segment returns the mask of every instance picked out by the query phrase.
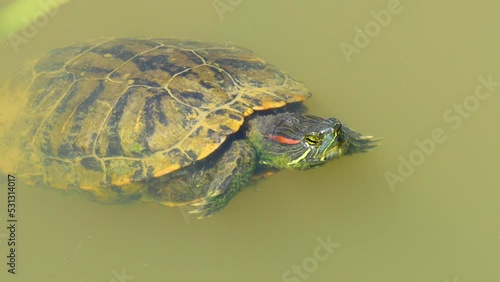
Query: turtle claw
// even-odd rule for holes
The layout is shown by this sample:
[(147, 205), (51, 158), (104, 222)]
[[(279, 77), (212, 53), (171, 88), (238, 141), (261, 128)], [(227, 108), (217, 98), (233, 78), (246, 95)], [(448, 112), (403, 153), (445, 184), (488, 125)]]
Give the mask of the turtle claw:
[(200, 182), (206, 185), (203, 189), (204, 193), (199, 193), (198, 201), (189, 204), (191, 209), (188, 213), (195, 214), (199, 214), (199, 219), (209, 217), (223, 209), (250, 179), (255, 169), (256, 161), (255, 150), (249, 141), (243, 140), (236, 140), (231, 143), (231, 147), (227, 149), (218, 161), (218, 164), (209, 171), (206, 172), (206, 179)]
[(349, 138), (349, 142), (350, 146), (346, 154), (349, 155), (355, 153), (364, 152), (377, 146), (380, 145), (381, 138), (377, 138), (373, 136), (369, 135), (363, 135), (353, 129), (346, 127), (343, 127)]
[(188, 211), (188, 213), (193, 214), (195, 214), (203, 212), (203, 210), (201, 209), (194, 209), (196, 210), (192, 210)]
[(362, 136), (358, 138), (358, 146), (362, 146), (364, 150), (370, 149), (375, 147), (381, 144), (379, 141), (383, 138), (376, 138), (373, 136)]
[(196, 203), (194, 203), (190, 205), (194, 207), (204, 206), (206, 204), (206, 200), (201, 201)]
[[(211, 215), (211, 213), (206, 212), (206, 208), (202, 207), (202, 208), (192, 210), (187, 213), (192, 214), (201, 214), (200, 216), (197, 217), (197, 219), (202, 219), (206, 217), (210, 217)], [(205, 211), (205, 214), (202, 214), (200, 213), (204, 213)]]
[(219, 195), (224, 191), (220, 190), (217, 189), (213, 191), (208, 194), (208, 197), (212, 197), (211, 198), (219, 196)]
[(210, 217), (213, 213), (217, 212), (223, 208), (228, 202), (227, 195), (223, 193), (224, 191), (217, 190), (210, 192), (208, 197), (204, 200), (197, 203), (191, 204), (192, 207), (196, 207), (197, 208), (188, 212), (194, 214), (205, 213), (199, 217), (199, 219), (207, 217)]

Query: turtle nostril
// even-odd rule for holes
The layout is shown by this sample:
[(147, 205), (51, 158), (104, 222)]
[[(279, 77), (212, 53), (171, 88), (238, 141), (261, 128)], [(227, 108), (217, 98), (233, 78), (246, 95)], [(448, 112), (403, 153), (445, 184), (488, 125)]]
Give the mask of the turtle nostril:
[(337, 132), (341, 130), (342, 128), (342, 124), (338, 121), (334, 121), (336, 122), (332, 124), (331, 129), (332, 127), (333, 132)]

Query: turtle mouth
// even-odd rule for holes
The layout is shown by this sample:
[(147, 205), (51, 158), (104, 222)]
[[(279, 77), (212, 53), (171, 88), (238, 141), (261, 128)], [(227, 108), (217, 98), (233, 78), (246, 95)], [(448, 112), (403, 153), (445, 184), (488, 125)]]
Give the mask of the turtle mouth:
[(347, 142), (337, 141), (325, 152), (325, 153), (323, 157), (322, 156), (321, 161), (324, 161), (336, 159), (342, 156), (347, 150), (348, 146)]
[(318, 151), (324, 153), (318, 158), (310, 161), (313, 163), (318, 164), (323, 163), (327, 161), (332, 160), (339, 158), (346, 153), (348, 148), (348, 144), (345, 132), (334, 132), (331, 137), (330, 142), (326, 142), (323, 146), (324, 148)]

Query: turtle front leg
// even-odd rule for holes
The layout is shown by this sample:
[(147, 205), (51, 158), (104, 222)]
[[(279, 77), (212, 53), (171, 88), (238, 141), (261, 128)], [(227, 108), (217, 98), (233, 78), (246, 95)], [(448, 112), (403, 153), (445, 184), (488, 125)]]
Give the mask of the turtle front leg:
[(220, 153), (221, 155), (211, 167), (206, 166), (202, 168), (204, 176), (210, 176), (211, 180), (208, 184), (205, 197), (201, 201), (190, 205), (197, 208), (189, 213), (204, 213), (199, 218), (207, 217), (219, 211), (229, 203), (229, 202), (253, 176), (257, 162), (255, 149), (248, 140), (237, 140), (232, 142), (226, 150)]

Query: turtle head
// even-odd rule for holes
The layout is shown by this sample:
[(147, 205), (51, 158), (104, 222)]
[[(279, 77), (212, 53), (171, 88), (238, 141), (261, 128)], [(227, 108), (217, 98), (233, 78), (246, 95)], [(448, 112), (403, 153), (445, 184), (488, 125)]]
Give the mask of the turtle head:
[(364, 151), (377, 145), (378, 140), (370, 136), (365, 136), (342, 124), (339, 120), (332, 118), (325, 119), (320, 117), (298, 113), (282, 113), (274, 115), (257, 116), (250, 121), (249, 138), (256, 148), (261, 163), (278, 168), (296, 168), (303, 169), (318, 165), (342, 156)]

